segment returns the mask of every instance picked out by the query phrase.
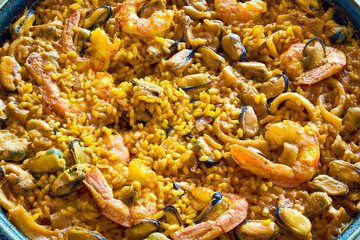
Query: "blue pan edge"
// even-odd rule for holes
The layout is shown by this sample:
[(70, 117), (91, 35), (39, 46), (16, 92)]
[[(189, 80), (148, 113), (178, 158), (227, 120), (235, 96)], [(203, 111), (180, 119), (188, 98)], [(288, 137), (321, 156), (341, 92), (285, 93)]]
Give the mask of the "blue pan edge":
[[(4, 41), (8, 36), (5, 34), (3, 34), (3, 30), (12, 23), (14, 18), (15, 18), (21, 14), (25, 8), (30, 8), (37, 0), (4, 0), (4, 2), (0, 4), (0, 43)], [(351, 22), (355, 29), (360, 30), (360, 0), (331, 0), (334, 4), (343, 10), (347, 17)], [(5, 215), (1, 208), (0, 211), (0, 240), (28, 240), (8, 219)], [(343, 232), (339, 235), (338, 240), (360, 240), (360, 213), (347, 227)]]

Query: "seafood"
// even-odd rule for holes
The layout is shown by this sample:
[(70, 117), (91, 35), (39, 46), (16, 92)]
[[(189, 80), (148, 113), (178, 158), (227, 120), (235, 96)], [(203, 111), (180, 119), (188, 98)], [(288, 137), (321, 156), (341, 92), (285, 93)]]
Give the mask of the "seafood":
[(210, 220), (200, 223), (196, 225), (190, 226), (178, 231), (174, 235), (174, 240), (194, 240), (201, 239), (203, 240), (212, 239), (230, 231), (238, 225), (246, 218), (247, 214), (247, 210), (248, 204), (245, 198), (239, 195), (235, 194), (224, 194), (225, 197), (229, 199), (229, 208), (214, 220)]
[(285, 121), (280, 123), (270, 124), (266, 126), (267, 131), (265, 135), (265, 139), (270, 145), (270, 149), (275, 149), (280, 147), (284, 148), (283, 152), (278, 159), (279, 163), (272, 162), (261, 155), (248, 148), (238, 145), (232, 146), (231, 151), (232, 156), (240, 167), (251, 172), (256, 175), (267, 178), (276, 185), (287, 188), (295, 188), (308, 181), (311, 179), (319, 166), (320, 148), (318, 138), (316, 134), (309, 126), (303, 127), (298, 123), (290, 121)]
[(265, 1), (259, 0), (251, 0), (244, 3), (233, 0), (215, 0), (215, 8), (218, 12), (220, 18), (224, 23), (229, 24), (233, 22), (241, 22), (241, 23), (249, 21), (257, 17), (261, 14), (267, 11), (267, 5)]
[(120, 5), (118, 13), (116, 14), (118, 22), (119, 22), (121, 29), (128, 33), (134, 34), (142, 36), (150, 36), (154, 35), (159, 34), (167, 30), (170, 26), (173, 20), (174, 13), (170, 10), (156, 11), (148, 18), (140, 18), (137, 14), (136, 10), (145, 0), (127, 0)]

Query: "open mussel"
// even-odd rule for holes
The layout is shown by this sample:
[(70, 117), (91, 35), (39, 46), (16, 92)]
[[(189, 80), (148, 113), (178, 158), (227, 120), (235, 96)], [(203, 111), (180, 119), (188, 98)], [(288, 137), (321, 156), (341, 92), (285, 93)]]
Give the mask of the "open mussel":
[(246, 221), (238, 226), (234, 231), (234, 234), (237, 240), (244, 240), (250, 238), (250, 239), (259, 240), (270, 240), (274, 238), (278, 231), (278, 227), (275, 222), (274, 222), (269, 219), (267, 220), (250, 220)]
[(318, 176), (314, 178), (311, 182), (308, 183), (309, 187), (313, 188), (314, 189), (323, 191), (327, 193), (327, 194), (331, 196), (342, 197), (347, 195), (349, 191), (349, 189), (347, 185), (327, 175), (318, 175)]
[(21, 68), (17, 61), (12, 57), (8, 56), (5, 56), (1, 58), (0, 69), (0, 81), (3, 88), (8, 92), (12, 92), (16, 91), (18, 86), (22, 79), (20, 72)]
[(343, 118), (342, 124), (342, 128), (341, 132), (342, 134), (350, 136), (351, 135), (359, 129), (360, 129), (360, 107), (352, 107), (347, 110)]
[(203, 88), (209, 88), (211, 83), (210, 76), (209, 74), (205, 74), (201, 73), (202, 74), (195, 74), (186, 76), (180, 79), (178, 79), (177, 83), (179, 87), (185, 91), (189, 91), (198, 89)]
[(265, 64), (264, 63), (256, 62), (239, 62), (235, 64), (235, 67), (239, 68), (240, 72), (245, 75), (247, 75), (253, 78), (257, 81), (259, 82), (263, 82), (267, 80), (269, 76), (269, 72)]
[(88, 230), (80, 227), (72, 227), (67, 233), (67, 240), (107, 240), (107, 239), (98, 233), (93, 231)]
[(320, 4), (318, 0), (295, 0), (298, 5), (306, 12), (312, 15), (317, 13), (320, 9)]
[(246, 49), (243, 45), (241, 41), (241, 39), (239, 35), (232, 33), (231, 33), (224, 36), (221, 41), (221, 46), (222, 48), (230, 58), (234, 61), (238, 61), (240, 62), (245, 61), (246, 57)]
[(336, 160), (329, 163), (329, 174), (340, 181), (345, 183), (351, 187), (360, 187), (360, 168), (348, 162), (346, 162), (342, 160)]
[(29, 143), (26, 139), (22, 138), (19, 138), (7, 130), (0, 130), (0, 160), (11, 161), (20, 161), (24, 159), (26, 155), (28, 150), (27, 145), (28, 147)]
[(202, 46), (200, 47), (199, 47), (198, 51), (201, 55), (201, 60), (203, 64), (204, 65), (210, 70), (217, 71), (221, 69), (222, 67), (226, 65), (226, 63), (225, 59), (221, 56), (219, 55), (211, 49), (207, 47), (203, 46)]
[(313, 37), (306, 43), (303, 50), (302, 59), (304, 66), (305, 70), (310, 70), (314, 68), (318, 67), (325, 63), (326, 59), (326, 51), (325, 46), (321, 38), (315, 37)]
[(174, 40), (178, 41), (179, 42), (186, 42), (186, 31), (189, 26), (191, 20), (189, 16), (185, 15), (181, 17), (178, 23), (178, 24), (175, 25), (174, 32)]
[(194, 145), (195, 145), (195, 151), (198, 158), (200, 162), (204, 163), (206, 167), (211, 167), (216, 165), (220, 163), (221, 159), (217, 159), (215, 155), (214, 150), (207, 142), (204, 137), (198, 137), (196, 141)]
[(182, 72), (192, 64), (194, 55), (195, 55), (196, 51), (197, 50), (183, 49), (175, 54), (169, 59), (165, 62), (166, 66), (167, 66), (172, 70), (176, 72)]
[(330, 40), (332, 43), (341, 45), (345, 43), (347, 40), (349, 36), (349, 32), (347, 28), (344, 26), (340, 26), (338, 27), (337, 27), (333, 30), (333, 34), (330, 36)]
[(168, 205), (163, 208), (164, 214), (164, 222), (165, 222), (171, 225), (177, 225), (182, 226), (182, 220), (179, 212), (176, 207), (175, 207), (172, 205)]
[(241, 98), (244, 104), (251, 106), (252, 106), (256, 113), (258, 115), (262, 118), (266, 117), (269, 113), (269, 109), (267, 104), (266, 99), (261, 99), (260, 94), (254, 86), (250, 86), (246, 88), (245, 88), (242, 92)]
[(125, 186), (121, 188), (118, 194), (121, 200), (125, 203), (129, 205), (133, 203), (134, 203), (137, 193), (137, 192), (134, 185), (132, 184), (129, 186)]
[(215, 219), (228, 209), (228, 204), (224, 199), (223, 195), (219, 192), (215, 192), (213, 195), (211, 200), (207, 207), (205, 208), (195, 220), (195, 224), (198, 224), (203, 221), (213, 220)]
[(91, 31), (99, 27), (111, 18), (113, 14), (113, 8), (110, 6), (105, 4), (99, 7), (93, 12), (92, 12), (88, 18), (86, 18), (82, 27)]
[(59, 171), (65, 169), (65, 161), (63, 153), (59, 150), (55, 148), (51, 148), (50, 150), (37, 152), (35, 156), (25, 161), (24, 164), (26, 164), (30, 172), (35, 173), (50, 173)]
[(156, 97), (160, 95), (164, 92), (164, 89), (160, 86), (156, 84), (144, 80), (138, 79), (133, 79), (131, 82), (133, 86), (138, 86), (143, 90), (141, 91), (145, 91), (149, 93), (149, 98), (150, 96), (154, 96)]
[(289, 81), (288, 77), (284, 74), (280, 74), (270, 78), (269, 80), (265, 82), (260, 84), (257, 88), (258, 92), (266, 95), (264, 96), (268, 99), (274, 98), (281, 94), (281, 93), (286, 92), (289, 86)]
[(25, 35), (29, 32), (30, 28), (33, 24), (35, 21), (36, 16), (35, 15), (35, 11), (32, 9), (30, 9), (20, 18), (10, 27), (10, 31), (11, 35), (15, 38), (21, 37)]
[(125, 229), (125, 235), (128, 239), (137, 240), (141, 240), (149, 236), (151, 233), (159, 231), (161, 229), (161, 225), (159, 221), (155, 219), (151, 218), (146, 218), (138, 221), (139, 223), (133, 227)]
[(280, 207), (276, 209), (275, 214), (276, 219), (280, 225), (281, 225), (288, 229), (295, 234), (302, 238), (310, 237), (312, 225), (310, 221), (310, 220), (301, 213), (298, 211), (294, 209), (285, 207)]
[(254, 110), (251, 106), (246, 106), (241, 109), (239, 124), (240, 122), (240, 128), (242, 129), (244, 138), (250, 138), (256, 136), (258, 131), (259, 131), (259, 127), (257, 118), (256, 114)]
[(66, 196), (79, 189), (82, 188), (83, 184), (83, 180), (85, 179), (85, 175), (82, 164), (77, 164), (72, 167), (68, 169), (61, 174), (55, 179), (50, 188), (50, 194), (51, 196), (60, 197)]
[(15, 191), (16, 192), (22, 195), (26, 195), (30, 192), (35, 188), (34, 180), (35, 180), (31, 174), (24, 170), (19, 166), (14, 164), (5, 164), (7, 165), (0, 166), (0, 175), (2, 175), (11, 185)]
[(73, 139), (69, 144), (69, 149), (74, 159), (77, 164), (82, 164), (87, 163), (91, 160), (89, 155), (85, 152), (84, 147), (83, 148), (80, 144), (82, 141), (79, 139)]

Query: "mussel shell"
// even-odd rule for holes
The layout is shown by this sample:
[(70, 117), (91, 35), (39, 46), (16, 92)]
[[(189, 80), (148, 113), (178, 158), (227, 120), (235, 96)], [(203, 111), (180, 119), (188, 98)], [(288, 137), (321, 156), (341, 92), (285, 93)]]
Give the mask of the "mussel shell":
[(320, 8), (320, 4), (318, 0), (295, 0), (298, 5), (306, 12), (312, 15), (316, 14), (316, 12), (318, 12)]
[(173, 129), (175, 128), (171, 127), (167, 129), (166, 133), (166, 137), (170, 137), (168, 136), (175, 130)]
[(24, 35), (30, 28), (33, 24), (35, 20), (35, 12), (33, 9), (29, 9), (24, 15), (11, 26), (10, 30), (11, 34), (15, 37), (20, 37)]
[(238, 68), (239, 68), (240, 72), (245, 75), (249, 75), (251, 77), (255, 79), (259, 82), (263, 82), (267, 80), (269, 76), (269, 73), (267, 68), (265, 64), (260, 62), (239, 62), (234, 65)]
[(161, 229), (161, 225), (159, 221), (156, 219), (150, 218), (146, 218), (138, 221), (139, 223), (133, 227), (125, 229), (125, 235), (128, 239), (137, 240), (141, 240), (149, 236), (151, 233), (159, 231)]
[(67, 233), (67, 240), (107, 240), (107, 239), (98, 233), (93, 231), (88, 230), (80, 227), (72, 227)]
[(83, 147), (79, 144), (82, 142), (80, 139), (75, 139), (77, 138), (73, 139), (72, 140), (69, 144), (69, 149), (74, 159), (77, 164), (83, 164), (88, 162), (89, 160), (90, 162), (90, 156), (85, 152)]
[(65, 169), (65, 161), (63, 153), (59, 150), (55, 148), (51, 148), (50, 150), (38, 152), (35, 156), (35, 157), (29, 159), (26, 163), (29, 170), (34, 173), (48, 173), (60, 171)]
[(57, 177), (51, 185), (50, 188), (50, 194), (51, 196), (60, 197), (66, 196), (79, 189), (84, 185), (83, 183), (84, 178), (85, 180), (85, 174), (83, 171), (83, 166), (80, 164), (78, 164), (65, 171)]
[(297, 210), (285, 207), (280, 207), (276, 209), (275, 214), (276, 219), (279, 223), (281, 225), (285, 227), (291, 231), (292, 232), (301, 237), (308, 237), (311, 232), (312, 225), (311, 224), (310, 220), (298, 211)]
[(211, 49), (205, 46), (200, 46), (198, 50), (199, 53), (201, 53), (201, 58), (202, 64), (206, 66), (209, 70), (217, 71), (221, 69), (222, 67), (226, 65), (226, 63), (225, 59), (221, 56), (219, 55)]
[(233, 33), (229, 33), (231, 34), (226, 35), (222, 38), (221, 43), (222, 48), (233, 61), (241, 61), (239, 62), (245, 61), (246, 57), (246, 49), (243, 45), (241, 41), (241, 39), (239, 35)]
[(244, 89), (242, 92), (241, 98), (244, 104), (252, 106), (257, 114), (262, 118), (266, 117), (269, 113), (269, 109), (267, 104), (268, 103), (259, 101), (261, 102), (256, 103), (255, 99), (259, 94), (255, 87), (251, 86), (249, 87)]
[(335, 44), (339, 44), (339, 45), (343, 44), (347, 41), (349, 33), (346, 27), (340, 27), (335, 30), (335, 31), (330, 37), (330, 41)]
[(172, 205), (168, 205), (163, 208), (164, 214), (164, 221), (169, 224), (172, 225), (177, 225), (182, 226), (182, 220), (179, 212), (176, 207), (175, 207)]
[(106, 4), (99, 7), (93, 12), (91, 14), (84, 22), (83, 27), (84, 28), (92, 31), (103, 24), (111, 18), (113, 14), (113, 8), (110, 6)]
[(210, 77), (208, 74), (204, 74), (200, 73), (202, 74), (195, 74), (186, 76), (182, 78), (177, 81), (178, 86), (185, 91), (189, 91), (198, 89), (202, 88), (206, 88), (210, 87), (211, 79), (210, 81)]
[(122, 201), (129, 205), (133, 203), (134, 203), (137, 193), (133, 184), (129, 186), (126, 186), (122, 187), (119, 193), (120, 197)]
[(31, 192), (35, 187), (35, 185), (33, 181), (35, 180), (31, 174), (24, 170), (18, 165), (17, 165), (9, 163), (4, 165), (0, 166), (0, 176), (1, 176), (7, 180), (12, 186), (15, 191), (16, 192), (24, 196)]
[(220, 165), (221, 160), (222, 159), (217, 160), (209, 160), (201, 162), (208, 168), (212, 168), (210, 167), (217, 166), (219, 163)]
[(246, 106), (241, 109), (241, 110), (239, 122), (240, 123), (240, 127), (243, 131), (243, 137), (246, 138), (250, 138), (256, 136), (259, 130), (259, 126), (256, 114), (254, 110), (251, 106)]
[(186, 42), (186, 30), (188, 27), (190, 23), (190, 19), (191, 20), (189, 16), (185, 15), (186, 16), (181, 17), (178, 23), (178, 24), (175, 25), (174, 32), (174, 40), (181, 42)]
[(341, 134), (348, 135), (350, 135), (357, 131), (359, 128), (360, 130), (360, 107), (353, 107), (348, 109), (343, 118)]
[(282, 93), (287, 91), (287, 90), (289, 86), (289, 81), (288, 77), (284, 74), (280, 74), (270, 78), (269, 80), (263, 83), (262, 82), (258, 88), (259, 93), (264, 93), (267, 99), (275, 98), (276, 97)]
[[(326, 49), (322, 39), (317, 37), (312, 37), (314, 38), (309, 39), (307, 43), (305, 44), (302, 55), (303, 64), (305, 69), (308, 70), (315, 68), (323, 64), (326, 58)], [(315, 44), (314, 46), (311, 46), (311, 44)], [(316, 45), (316, 43), (320, 43), (318, 44)]]
[(270, 240), (274, 238), (278, 231), (278, 227), (275, 222), (274, 222), (270, 220), (249, 220), (245, 221), (235, 228), (234, 233), (236, 239), (239, 240), (244, 240), (248, 238), (260, 240)]
[[(211, 200), (207, 207), (205, 208), (195, 220), (194, 222), (195, 224), (199, 224), (200, 222), (205, 221), (210, 218), (212, 220), (214, 219), (222, 213), (218, 210), (222, 210), (223, 204), (220, 204), (224, 202), (223, 200), (223, 196), (221, 192), (215, 192), (213, 195)], [(219, 207), (220, 205), (220, 209)]]
[(333, 177), (340, 181), (345, 183), (353, 187), (360, 187), (360, 168), (350, 163), (346, 162), (342, 160), (336, 160), (329, 163), (329, 174)]
[(153, 96), (151, 96), (148, 97), (152, 97), (154, 96), (157, 97), (161, 94), (163, 93), (164, 89), (160, 86), (157, 85), (150, 82), (148, 82), (144, 80), (137, 80), (133, 79), (131, 82), (133, 86), (137, 86), (141, 87), (142, 90), (147, 92)]
[(314, 178), (311, 182), (308, 183), (309, 187), (313, 188), (314, 189), (321, 190), (325, 192), (329, 195), (331, 196), (342, 197), (347, 195), (349, 191), (349, 189), (347, 185), (346, 184), (336, 180), (333, 178), (327, 175), (318, 175), (318, 176)]
[(173, 189), (179, 191), (183, 191), (185, 194), (185, 191), (179, 186), (177, 182), (174, 181), (173, 184)]
[(170, 69), (176, 72), (181, 72), (186, 68), (190, 66), (193, 60), (193, 58), (196, 52), (196, 50), (183, 49), (175, 54), (169, 59), (166, 61), (166, 65), (169, 66)]

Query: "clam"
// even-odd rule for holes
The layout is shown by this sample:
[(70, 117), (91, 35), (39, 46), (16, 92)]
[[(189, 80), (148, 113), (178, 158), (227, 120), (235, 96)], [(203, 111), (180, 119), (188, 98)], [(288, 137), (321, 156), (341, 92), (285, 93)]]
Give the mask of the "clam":
[(149, 82), (148, 82), (144, 80), (139, 80), (135, 79), (131, 81), (133, 86), (137, 86), (141, 87), (142, 90), (147, 92), (156, 97), (164, 93), (164, 89), (160, 86), (156, 84)]
[(195, 55), (196, 51), (197, 50), (182, 49), (184, 50), (182, 50), (175, 54), (169, 59), (165, 62), (165, 65), (169, 67), (172, 70), (176, 72), (182, 72), (192, 64), (194, 55)]
[(237, 240), (244, 240), (248, 238), (254, 239), (257, 240), (270, 240), (274, 238), (278, 231), (278, 227), (275, 222), (274, 222), (269, 219), (267, 220), (250, 220), (246, 221), (238, 226), (234, 231), (235, 236)]
[(241, 109), (239, 124), (240, 122), (240, 127), (243, 131), (243, 137), (246, 138), (250, 138), (256, 136), (259, 130), (259, 127), (257, 118), (256, 114), (254, 110), (251, 106), (246, 106)]
[(164, 214), (164, 222), (165, 222), (171, 225), (177, 225), (182, 226), (182, 220), (179, 212), (176, 207), (175, 207), (172, 205), (168, 205), (163, 208)]
[(226, 65), (226, 62), (224, 58), (219, 55), (209, 48), (204, 46), (201, 47), (200, 46), (198, 50), (200, 54), (201, 52), (201, 60), (203, 64), (204, 65), (210, 70), (218, 71), (219, 70), (224, 66)]
[(9, 182), (15, 191), (16, 192), (22, 195), (26, 195), (30, 192), (35, 188), (35, 185), (33, 181), (35, 180), (32, 175), (17, 165), (13, 164), (7, 164), (0, 167), (0, 172), (3, 177)]
[(281, 225), (288, 229), (295, 234), (303, 238), (309, 237), (310, 233), (311, 235), (311, 230), (312, 226), (310, 220), (301, 213), (298, 211), (294, 209), (285, 207), (280, 207), (276, 209), (275, 214), (276, 219), (280, 225)]
[(181, 88), (185, 91), (189, 91), (201, 88), (209, 88), (211, 82), (209, 74), (192, 74), (194, 75), (189, 75), (184, 77), (177, 80), (177, 85), (178, 83), (179, 88)]
[(359, 187), (360, 185), (360, 168), (348, 162), (346, 162), (342, 160), (336, 160), (329, 163), (329, 174), (336, 179), (347, 184), (348, 186), (353, 187)]
[(282, 93), (287, 91), (287, 90), (289, 86), (289, 81), (288, 77), (284, 74), (280, 74), (270, 78), (269, 80), (265, 82), (260, 84), (257, 88), (258, 92), (260, 93), (264, 93), (267, 99), (275, 98), (276, 97)]
[(86, 18), (84, 22), (82, 27), (91, 31), (99, 27), (111, 18), (113, 14), (113, 8), (110, 6), (105, 4), (99, 7), (93, 12), (92, 12), (88, 18)]
[(166, 7), (164, 1), (160, 0), (152, 0), (148, 2), (144, 2), (138, 14), (140, 17), (141, 18), (149, 18), (153, 13), (157, 11), (161, 11), (165, 9)]
[(85, 178), (85, 174), (83, 170), (83, 165), (81, 164), (77, 164), (72, 167), (68, 169), (61, 174), (55, 179), (50, 188), (50, 195), (53, 196), (58, 197), (62, 197), (70, 194), (75, 191), (81, 189), (84, 184), (83, 185), (83, 181)]
[(10, 31), (11, 35), (15, 38), (21, 37), (25, 35), (29, 32), (29, 30), (35, 21), (36, 16), (35, 15), (35, 11), (31, 9), (30, 9), (20, 18), (10, 27)]
[(266, 81), (267, 78), (268, 80), (269, 74), (269, 73), (264, 63), (256, 62), (239, 62), (234, 65), (239, 69), (242, 74), (247, 75), (253, 78), (257, 81), (262, 82)]
[(241, 98), (244, 104), (252, 106), (257, 114), (262, 118), (266, 117), (269, 113), (269, 111), (268, 106), (266, 102), (262, 102), (261, 100), (257, 100), (259, 93), (254, 86), (250, 86), (246, 88), (242, 91), (242, 93)]
[(306, 12), (310, 14), (314, 14), (319, 11), (320, 7), (320, 4), (318, 0), (295, 0), (298, 5)]
[(315, 193), (311, 193), (306, 201), (305, 207), (304, 214), (309, 217), (318, 215), (326, 211), (327, 208), (332, 205), (332, 200), (328, 195), (327, 193), (323, 192), (313, 192)]
[(129, 185), (131, 186), (125, 186), (120, 189), (119, 195), (122, 201), (127, 204), (129, 205), (133, 203), (134, 203), (137, 193), (133, 184)]
[(239, 35), (232, 33), (229, 34), (224, 36), (221, 41), (221, 46), (222, 48), (233, 61), (238, 61), (240, 62), (245, 61), (246, 57), (246, 49), (243, 45), (241, 41), (241, 39)]
[(341, 129), (342, 134), (350, 136), (360, 128), (360, 107), (353, 107), (348, 109), (343, 118), (342, 125), (342, 131)]
[[(220, 163), (220, 159), (216, 159), (213, 148), (209, 146), (204, 137), (198, 137), (196, 141), (194, 145), (195, 145), (195, 151), (197, 156), (200, 161), (206, 165), (206, 167), (211, 167)], [(207, 160), (202, 160), (205, 159)]]
[(333, 33), (330, 37), (330, 40), (332, 43), (341, 45), (345, 43), (347, 41), (349, 34), (349, 33), (348, 29), (344, 26), (340, 26), (336, 28), (335, 28)]
[(198, 224), (203, 221), (213, 220), (215, 219), (228, 209), (228, 204), (224, 199), (223, 195), (219, 192), (215, 192), (213, 195), (211, 200), (207, 207), (205, 208), (195, 220), (195, 224)]
[(315, 37), (313, 37), (305, 44), (302, 55), (302, 59), (304, 66), (305, 70), (310, 70), (314, 68), (318, 67), (324, 64), (326, 60), (326, 51), (325, 46), (321, 38)]
[(128, 239), (137, 240), (141, 240), (149, 236), (151, 233), (159, 231), (161, 229), (161, 225), (159, 221), (155, 219), (151, 218), (145, 218), (147, 219), (142, 219), (138, 221), (139, 223), (133, 227), (125, 229), (125, 235)]
[(333, 178), (327, 175), (318, 175), (318, 176), (314, 178), (311, 182), (308, 183), (309, 187), (313, 188), (314, 189), (323, 191), (327, 193), (328, 195), (333, 196), (342, 197), (347, 195), (349, 191), (349, 190), (348, 186), (346, 184), (336, 180)]
[(0, 160), (11, 161), (20, 161), (24, 159), (27, 153), (27, 147), (29, 144), (26, 139), (22, 138), (19, 138), (7, 130), (0, 130)]
[(72, 139), (72, 140), (69, 144), (69, 149), (74, 159), (77, 164), (82, 164), (87, 163), (92, 160), (91, 159), (89, 155), (85, 152), (84, 147), (83, 148), (80, 144), (82, 141), (79, 139)]
[(80, 227), (72, 227), (67, 233), (67, 240), (107, 240), (107, 239), (98, 233), (93, 231), (88, 230)]
[(21, 82), (22, 78), (20, 72), (21, 68), (17, 61), (12, 57), (8, 56), (5, 56), (1, 58), (0, 69), (0, 81), (2, 86), (5, 90), (9, 92), (13, 92), (17, 90), (18, 84)]
[(65, 161), (63, 153), (59, 150), (55, 148), (51, 148), (50, 150), (37, 152), (35, 156), (25, 161), (24, 164), (26, 164), (30, 172), (35, 173), (50, 173), (59, 171), (65, 169)]

